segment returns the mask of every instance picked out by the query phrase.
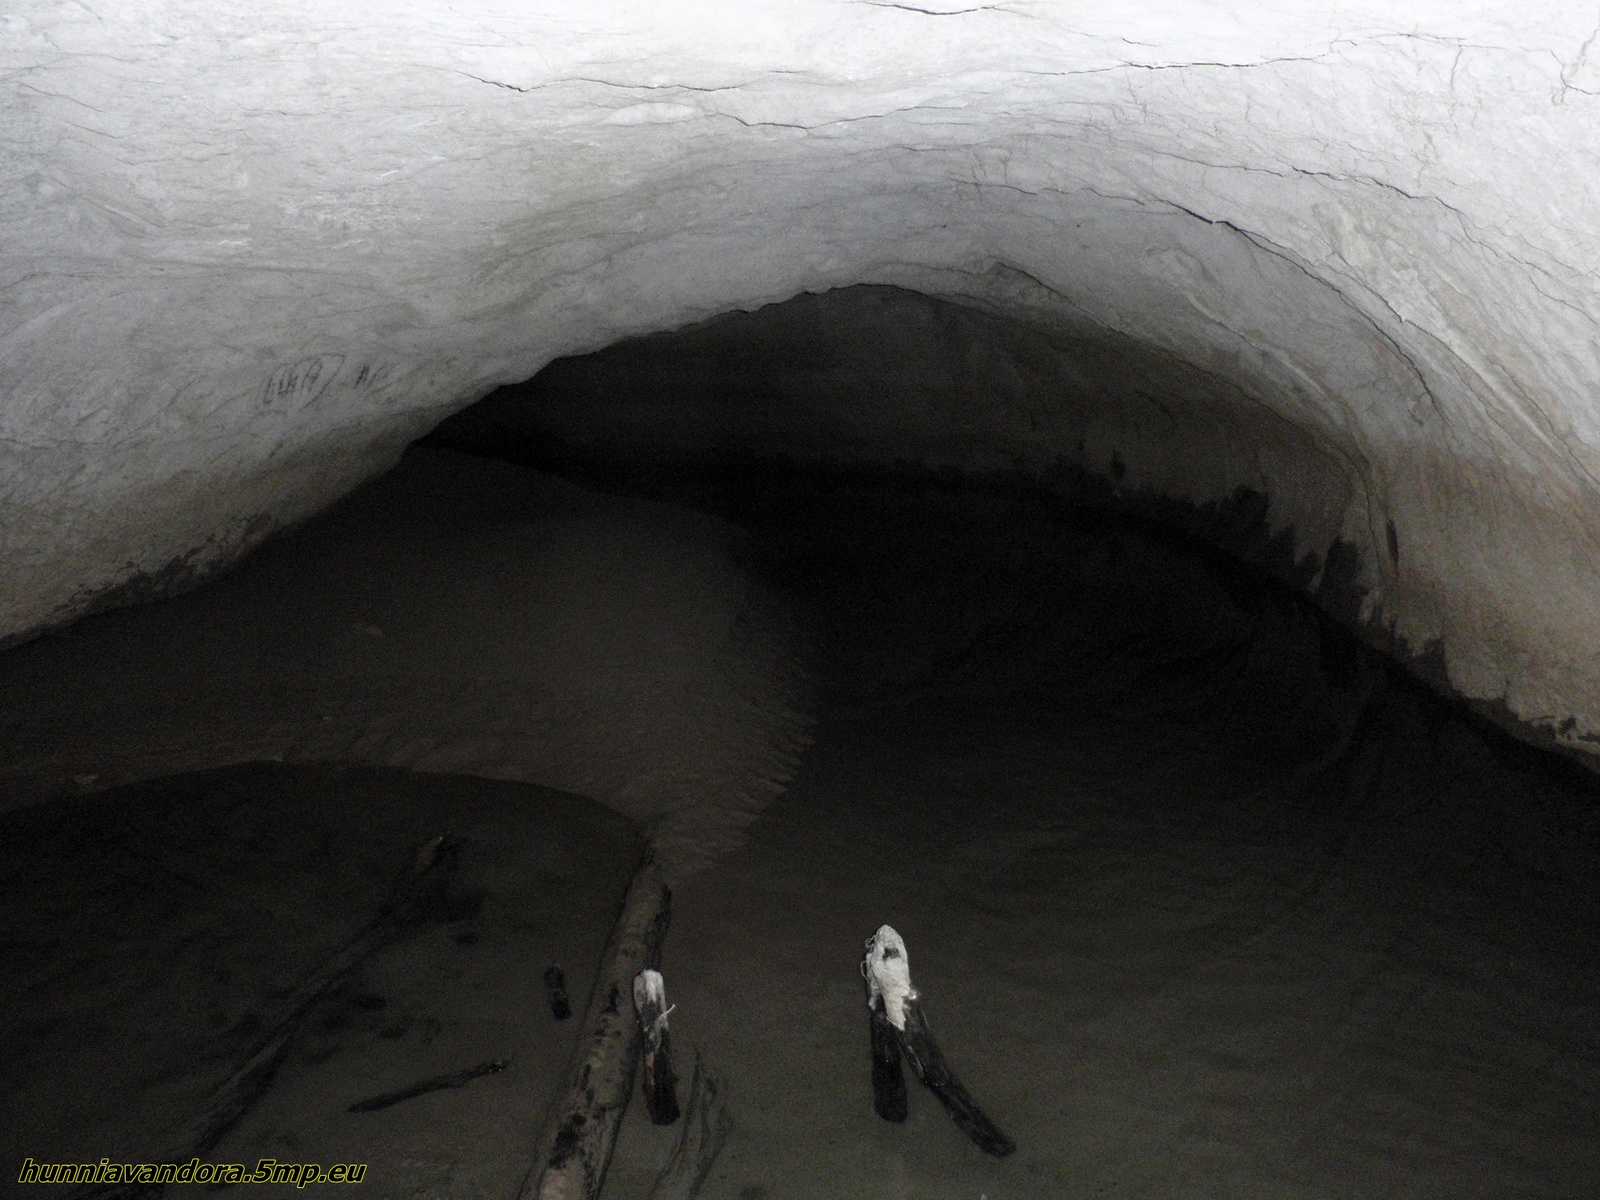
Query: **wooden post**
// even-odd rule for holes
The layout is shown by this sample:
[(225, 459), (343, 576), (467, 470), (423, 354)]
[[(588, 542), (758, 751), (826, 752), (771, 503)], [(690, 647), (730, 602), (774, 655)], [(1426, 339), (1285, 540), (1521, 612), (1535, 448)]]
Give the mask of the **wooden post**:
[(908, 1098), (902, 1066), (902, 1052), (898, 1034), (887, 1018), (884, 1000), (880, 995), (872, 1005), (869, 1017), (874, 1109), (881, 1118), (899, 1124), (908, 1118)]
[[(867, 941), (867, 955), (861, 967), (868, 984), (868, 1002), (874, 1018), (874, 1074), (875, 1106), (880, 1115), (891, 1120), (904, 1120), (904, 1108), (898, 1118), (893, 1115), (892, 1083), (888, 1079), (888, 1056), (883, 1057), (886, 1094), (879, 1091), (879, 1051), (877, 1018), (879, 1011), (917, 1076), (936, 1096), (958, 1125), (984, 1152), (1000, 1158), (1013, 1152), (1016, 1147), (980, 1108), (949, 1067), (932, 1036), (921, 1005), (921, 997), (911, 984), (908, 956), (903, 938), (886, 924)], [(903, 1077), (900, 1082), (902, 1107), (904, 1103)], [(893, 1073), (899, 1076), (898, 1054)]]
[(659, 971), (646, 969), (633, 980), (633, 1000), (643, 1041), (643, 1089), (652, 1122), (657, 1125), (670, 1125), (678, 1120), (680, 1113), (676, 1096), (676, 1081), (671, 1062), (668, 1016), (673, 1009), (667, 1005), (664, 980)]
[(519, 1200), (598, 1200), (622, 1118), (631, 1096), (641, 1042), (634, 1019), (626, 1015), (631, 981), (642, 969), (656, 965), (670, 915), (670, 892), (653, 862), (647, 862), (635, 875), (603, 957), (579, 1039), (567, 1089), (541, 1139), (542, 1150), (519, 1193)]

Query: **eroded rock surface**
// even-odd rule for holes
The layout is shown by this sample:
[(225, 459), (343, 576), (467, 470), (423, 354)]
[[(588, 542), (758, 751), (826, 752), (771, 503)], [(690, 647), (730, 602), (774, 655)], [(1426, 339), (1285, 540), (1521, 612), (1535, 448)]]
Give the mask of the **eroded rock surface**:
[[(0, 290), (0, 636), (23, 638), (105, 604), (187, 585), (392, 464), (404, 444), (456, 409), (562, 355), (811, 291), (876, 282), (959, 299), (1082, 342), (1126, 339), (1179, 365), (1144, 417), (1106, 395), (1105, 439), (1084, 438), (1083, 463), (1134, 487), (1206, 505), (1247, 486), (1271, 496), (1271, 528), (1295, 530), (1295, 558), (1352, 546), (1374, 636), (1442, 658), (1451, 685), (1585, 750), (1600, 736), (1600, 529), (1595, 128), (1600, 102), (1593, 12), (1551, 3), (1474, 10), (1439, 4), (1294, 7), (1192, 3), (1147, 10), (1046, 2), (965, 5), (814, 1), (724, 10), (586, 3), (409, 5), (319, 13), (285, 2), (233, 12), (189, 0), (101, 9), (25, 0), (4, 15)], [(959, 457), (981, 467), (997, 447), (976, 444)], [(899, 457), (943, 458), (919, 441)]]

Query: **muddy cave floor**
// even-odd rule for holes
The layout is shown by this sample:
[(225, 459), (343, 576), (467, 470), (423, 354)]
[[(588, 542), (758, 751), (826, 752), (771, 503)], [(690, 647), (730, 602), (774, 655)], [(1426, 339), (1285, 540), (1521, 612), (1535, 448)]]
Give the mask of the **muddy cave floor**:
[[(855, 1196), (1587, 1197), (1600, 1177), (1600, 918), (1596, 786), (1582, 771), (1508, 742), (1355, 649), (1291, 598), (1148, 530), (1068, 517), (1017, 499), (834, 488), (735, 514), (756, 532), (745, 554), (805, 611), (822, 717), (794, 782), (749, 829), (747, 842), (678, 888), (664, 960), (681, 1063), (696, 1046), (723, 1087), (735, 1129), (700, 1193), (714, 1200)], [(207, 1156), (210, 1161), (367, 1161), (369, 1196), (514, 1196), (577, 1024), (550, 1018), (539, 976), (562, 961), (578, 1009), (642, 839), (625, 820), (583, 798), (522, 784), (373, 768), (262, 763), (179, 777), (6, 814), (3, 1095), (6, 1161), (88, 1159), (150, 1150), (273, 1018), (272, 1003), (376, 910), (411, 845), (446, 826), (463, 839), (453, 892), (321, 1001), (266, 1094)], [(884, 921), (903, 933), (930, 1021), (956, 1071), (1020, 1149), (1004, 1161), (985, 1158), (913, 1082), (909, 1122), (890, 1126), (871, 1112), (861, 943)], [(605, 1196), (645, 1197), (676, 1133), (650, 1126), (637, 1096), (625, 1121)], [(422, 1078), (510, 1055), (508, 1070), (371, 1113), (348, 1114), (349, 1103)], [(777, 509), (808, 512), (809, 527), (772, 526)]]

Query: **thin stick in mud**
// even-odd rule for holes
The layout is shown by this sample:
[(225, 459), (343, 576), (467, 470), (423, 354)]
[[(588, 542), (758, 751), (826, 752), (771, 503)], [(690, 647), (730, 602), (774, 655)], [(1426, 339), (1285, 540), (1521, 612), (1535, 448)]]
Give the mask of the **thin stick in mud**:
[(509, 1065), (510, 1059), (498, 1059), (484, 1062), (455, 1072), (431, 1077), (392, 1091), (353, 1104), (346, 1110), (351, 1113), (380, 1111), (401, 1102), (440, 1090), (459, 1088), (482, 1076), (501, 1072)]
[(647, 1200), (693, 1200), (698, 1195), (733, 1127), (733, 1122), (724, 1105), (720, 1085), (704, 1066), (698, 1047), (692, 1047), (694, 1064), (679, 1138), (669, 1159), (649, 1193)]

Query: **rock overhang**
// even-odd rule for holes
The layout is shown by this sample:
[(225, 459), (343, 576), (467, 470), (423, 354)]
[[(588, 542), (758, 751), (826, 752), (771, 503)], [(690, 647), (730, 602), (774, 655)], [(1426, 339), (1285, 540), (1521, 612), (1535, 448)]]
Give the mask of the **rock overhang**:
[[(465, 6), (131, 5), (107, 14), (25, 2), (5, 18), (3, 418), (5, 579), (0, 634), (21, 638), (112, 601), (184, 585), (342, 495), (448, 413), (558, 357), (796, 295), (863, 283), (906, 287), (1021, 324), (1062, 346), (1131, 345), (1152, 364), (1136, 389), (1083, 381), (1057, 424), (980, 414), (983, 438), (927, 438), (916, 454), (936, 464), (1046, 466), (1084, 440), (1083, 461), (1123, 486), (1204, 506), (1249, 488), (1269, 496), (1272, 528), (1292, 531), (1296, 558), (1353, 548), (1364, 623), (1405, 653), (1432, 653), (1454, 687), (1584, 750), (1600, 730), (1600, 499), (1597, 162), (1588, 141), (1600, 104), (1593, 21), (1559, 7), (1378, 6), (1281, 12), (1254, 5), (1183, 4), (1148, 13), (1060, 4), (513, 5), (497, 1)], [(909, 411), (882, 436), (916, 434)]]

